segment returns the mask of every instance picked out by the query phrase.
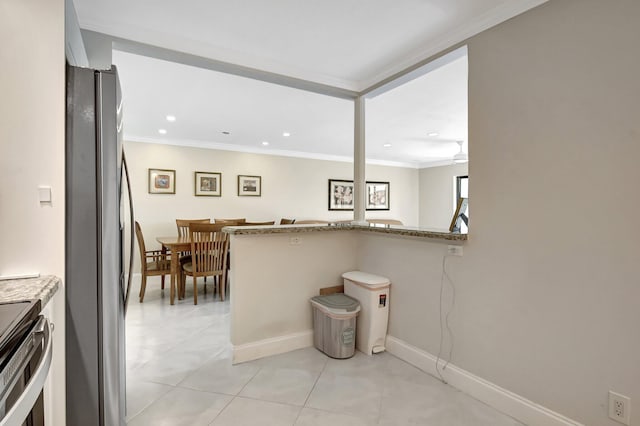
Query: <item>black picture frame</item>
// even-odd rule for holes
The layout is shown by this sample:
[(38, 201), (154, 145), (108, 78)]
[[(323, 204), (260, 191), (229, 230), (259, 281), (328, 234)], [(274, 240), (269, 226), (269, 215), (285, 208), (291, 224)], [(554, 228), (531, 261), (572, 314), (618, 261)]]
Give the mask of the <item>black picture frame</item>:
[(365, 186), (366, 196), (366, 210), (369, 211), (373, 210), (380, 211), (390, 210), (390, 186), (389, 182), (377, 181), (367, 181)]
[(354, 207), (353, 193), (354, 185), (353, 180), (328, 179), (328, 210), (333, 211), (352, 211)]
[[(328, 179), (328, 211), (353, 211), (354, 207), (354, 202), (353, 195), (354, 185), (353, 180)], [(381, 211), (390, 210), (390, 183), (383, 181), (367, 181), (365, 184), (366, 200), (366, 211)]]

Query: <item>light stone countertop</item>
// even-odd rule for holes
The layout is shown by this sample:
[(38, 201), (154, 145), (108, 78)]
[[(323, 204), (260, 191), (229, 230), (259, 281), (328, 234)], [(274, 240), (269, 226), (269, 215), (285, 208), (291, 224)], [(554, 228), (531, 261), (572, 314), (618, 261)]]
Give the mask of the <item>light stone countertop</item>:
[(447, 230), (439, 230), (423, 228), (394, 225), (389, 225), (371, 224), (363, 225), (347, 223), (340, 223), (338, 224), (282, 225), (246, 226), (231, 226), (223, 228), (223, 231), (232, 235), (258, 235), (288, 233), (302, 233), (336, 231), (350, 231), (355, 230), (359, 231), (380, 233), (392, 235), (452, 241), (467, 241), (467, 234), (452, 233)]
[(0, 281), (0, 302), (7, 302), (36, 299), (40, 299), (42, 308), (49, 302), (61, 285), (61, 278), (51, 275), (34, 278), (4, 280)]

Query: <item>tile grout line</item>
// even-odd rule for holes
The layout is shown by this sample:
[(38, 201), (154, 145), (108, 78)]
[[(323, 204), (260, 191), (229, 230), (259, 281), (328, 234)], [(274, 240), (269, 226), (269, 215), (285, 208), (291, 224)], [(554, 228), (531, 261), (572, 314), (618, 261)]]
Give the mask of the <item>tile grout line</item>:
[(235, 399), (237, 397), (233, 396), (232, 397), (228, 402), (219, 412), (211, 421), (209, 424), (209, 426), (213, 425), (214, 422)]
[(302, 406), (300, 411), (294, 422), (294, 426), (298, 420), (304, 408), (308, 408), (307, 405), (309, 399), (311, 395), (315, 389), (317, 383), (324, 372), (329, 361), (330, 360), (326, 359), (323, 366), (314, 383)]
[[(379, 407), (378, 416), (377, 414), (376, 424), (380, 424), (380, 422), (382, 419), (383, 410), (382, 408), (384, 397), (384, 393), (386, 389), (387, 389), (389, 385), (388, 383), (389, 383), (393, 381), (393, 377), (389, 377), (392, 380), (386, 381), (388, 380), (383, 380), (383, 385), (378, 406)], [(393, 375), (389, 370), (389, 376), (394, 376)]]
[[(132, 421), (137, 417), (140, 415), (152, 405), (167, 394), (175, 389), (178, 386), (163, 383), (159, 383), (151, 381), (145, 381), (140, 381), (143, 382), (150, 383), (164, 386), (168, 386), (174, 389), (169, 389), (153, 400), (147, 404), (139, 411), (132, 417), (126, 421), (127, 424)], [(126, 419), (126, 414), (125, 417)]]
[[(217, 352), (205, 359), (204, 362), (197, 367), (192, 369), (188, 374), (174, 386), (188, 389), (199, 390), (197, 389), (191, 388), (187, 386), (181, 386), (182, 383), (188, 379), (195, 373), (202, 368), (208, 363), (214, 360), (223, 352), (224, 352), (224, 348)], [(209, 392), (210, 393), (218, 393), (216, 392)], [(205, 391), (203, 392), (207, 392), (209, 391)]]
[(260, 367), (255, 373), (242, 387), (235, 395), (232, 395), (232, 397), (228, 403), (225, 406), (216, 416), (209, 425), (210, 426), (215, 422), (215, 421), (224, 411), (234, 400), (240, 396), (240, 394), (248, 384), (259, 373), (262, 369), (262, 367)]
[(282, 405), (295, 408), (306, 408), (303, 406), (301, 406), (290, 403), (265, 399), (257, 398), (259, 397), (245, 396), (237, 395), (237, 398), (239, 398), (260, 402), (265, 402), (263, 403)]
[(260, 366), (253, 376), (246, 382), (238, 392), (235, 397), (239, 396), (246, 387), (258, 374), (263, 368), (263, 366)]

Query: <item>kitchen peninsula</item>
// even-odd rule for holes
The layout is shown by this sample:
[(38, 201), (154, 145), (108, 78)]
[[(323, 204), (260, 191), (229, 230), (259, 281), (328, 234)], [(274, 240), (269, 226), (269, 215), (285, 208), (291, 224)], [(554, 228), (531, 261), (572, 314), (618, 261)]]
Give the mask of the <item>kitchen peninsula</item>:
[(411, 335), (422, 327), (406, 327), (407, 323), (423, 315), (425, 324), (437, 324), (437, 307), (434, 303), (438, 298), (436, 287), (423, 285), (425, 281), (435, 284), (440, 282), (443, 258), (449, 244), (462, 245), (466, 240), (468, 235), (451, 233), (447, 231), (395, 226), (376, 226), (352, 224), (324, 225), (291, 225), (223, 228), (230, 235), (232, 248), (230, 277), (231, 323), (231, 336), (235, 364), (312, 345), (312, 320), (309, 299), (317, 294), (320, 288), (342, 284), (342, 273), (353, 270), (361, 270), (387, 277), (392, 281), (389, 334), (419, 346), (423, 339), (413, 340)]

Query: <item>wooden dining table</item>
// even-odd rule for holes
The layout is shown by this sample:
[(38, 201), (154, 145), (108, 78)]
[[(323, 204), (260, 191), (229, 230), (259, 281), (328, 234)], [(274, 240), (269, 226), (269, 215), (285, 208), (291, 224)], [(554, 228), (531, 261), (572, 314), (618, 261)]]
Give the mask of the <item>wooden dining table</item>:
[(175, 298), (179, 273), (180, 264), (179, 263), (179, 252), (191, 251), (191, 241), (189, 236), (169, 236), (167, 237), (157, 237), (156, 239), (162, 246), (163, 251), (169, 250), (171, 253), (171, 264), (170, 268), (171, 272), (170, 303), (172, 306), (175, 302)]

